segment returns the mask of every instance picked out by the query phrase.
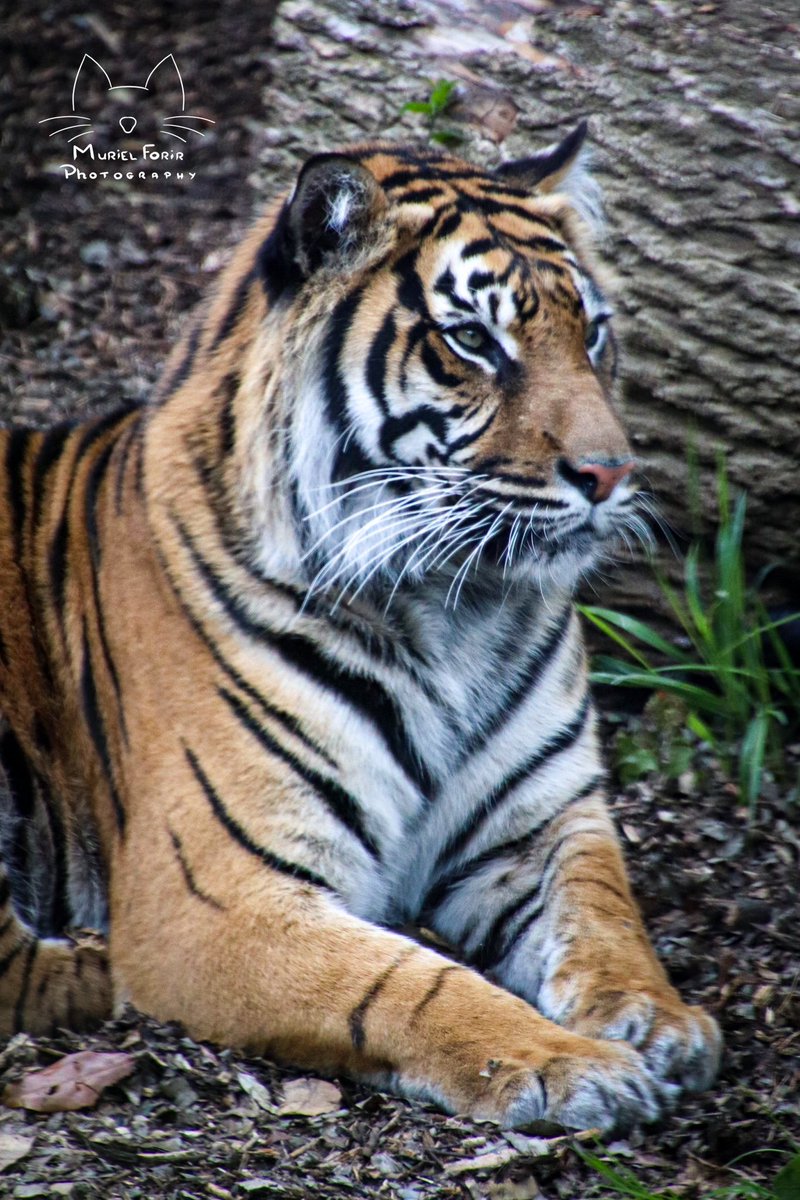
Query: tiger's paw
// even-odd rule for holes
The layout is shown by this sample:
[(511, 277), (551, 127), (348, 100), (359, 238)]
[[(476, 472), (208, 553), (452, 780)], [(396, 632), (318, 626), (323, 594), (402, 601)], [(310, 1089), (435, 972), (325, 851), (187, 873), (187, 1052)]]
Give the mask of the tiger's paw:
[(505, 1127), (520, 1127), (541, 1120), (576, 1129), (625, 1130), (636, 1124), (654, 1121), (671, 1109), (679, 1094), (679, 1088), (674, 1084), (659, 1078), (649, 1069), (642, 1055), (628, 1045), (598, 1042), (580, 1038), (579, 1052), (553, 1055), (536, 1072), (518, 1063), (490, 1062), (488, 1069), (493, 1075), (491, 1091), (493, 1102), (489, 1108), (485, 1102), (474, 1107), (472, 1115), (493, 1118)]
[(700, 1092), (712, 1084), (719, 1067), (723, 1040), (717, 1022), (701, 1008), (684, 1004), (675, 992), (643, 989), (634, 991), (600, 990), (591, 993), (584, 1004), (562, 1016), (548, 1014), (573, 1031), (588, 1037), (628, 1043), (640, 1052), (650, 1071), (659, 1079), (678, 1084), (683, 1091)]

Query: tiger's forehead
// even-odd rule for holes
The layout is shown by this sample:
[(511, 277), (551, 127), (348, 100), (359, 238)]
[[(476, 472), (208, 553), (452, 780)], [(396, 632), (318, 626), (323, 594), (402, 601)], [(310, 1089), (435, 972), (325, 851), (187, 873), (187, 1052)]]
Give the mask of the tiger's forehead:
[(423, 232), (416, 253), (416, 271), (427, 293), (432, 314), (438, 320), (479, 316), (496, 330), (533, 317), (544, 298), (576, 317), (583, 313), (590, 319), (606, 305), (602, 293), (567, 241), (551, 207), (539, 195), (514, 186), (484, 169), (432, 149), (363, 147), (361, 161), (377, 177), (401, 223), (405, 214), (421, 223)]
[(590, 307), (582, 270), (566, 243), (552, 233), (532, 235), (528, 242), (510, 241), (476, 213), (467, 213), (445, 239), (431, 237), (421, 245), (417, 258), (417, 271), (426, 291), (432, 316), (439, 321), (468, 321), (477, 317), (497, 331), (532, 320), (545, 303), (548, 308), (552, 303), (576, 316)]

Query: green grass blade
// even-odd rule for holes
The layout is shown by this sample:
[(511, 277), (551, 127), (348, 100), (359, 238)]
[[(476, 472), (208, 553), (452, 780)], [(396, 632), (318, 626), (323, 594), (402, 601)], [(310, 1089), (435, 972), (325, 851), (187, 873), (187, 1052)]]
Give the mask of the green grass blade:
[(649, 647), (656, 650), (672, 661), (689, 662), (688, 657), (680, 649), (660, 635), (653, 629), (643, 622), (626, 614), (600, 607), (578, 605), (578, 611), (594, 624), (599, 629), (622, 646), (643, 665), (649, 665), (643, 655), (639, 655), (634, 651), (629, 643), (620, 638), (617, 631), (623, 631)]
[(798, 1153), (783, 1167), (774, 1180), (772, 1187), (776, 1200), (800, 1200), (800, 1153)]

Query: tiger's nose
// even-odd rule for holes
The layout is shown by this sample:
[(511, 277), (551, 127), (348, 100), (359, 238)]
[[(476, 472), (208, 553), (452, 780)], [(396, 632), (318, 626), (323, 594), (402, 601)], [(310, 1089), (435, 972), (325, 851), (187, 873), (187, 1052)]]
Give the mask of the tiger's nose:
[(119, 118), (119, 123), (124, 133), (128, 136), (133, 130), (137, 123), (137, 118), (132, 116), (127, 116)]
[(635, 465), (634, 460), (628, 460), (622, 463), (583, 462), (575, 468), (565, 460), (559, 462), (559, 472), (564, 479), (578, 489), (582, 495), (593, 503), (599, 503), (606, 500), (621, 481), (633, 471)]

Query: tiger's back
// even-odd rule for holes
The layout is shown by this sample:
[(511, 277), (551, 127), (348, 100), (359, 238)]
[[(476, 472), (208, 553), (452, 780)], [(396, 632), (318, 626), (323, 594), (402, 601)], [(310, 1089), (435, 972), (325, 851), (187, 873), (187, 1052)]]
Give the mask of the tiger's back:
[[(254, 227), (173, 355), (153, 404), (63, 431), (3, 434), (6, 489), (0, 512), (0, 702), (20, 768), (1, 831), (8, 874), (0, 997), (8, 1029), (97, 1016), (110, 1000), (102, 959), (86, 948), (41, 939), (71, 926), (103, 924), (107, 905), (114, 995), (203, 1036), (323, 1069), (345, 1070), (512, 1124), (541, 1117), (606, 1126), (659, 1113), (677, 1086), (702, 1087), (714, 1072), (719, 1040), (713, 1021), (680, 1003), (648, 945), (607, 813), (581, 636), (570, 598), (575, 580), (623, 525), (636, 522), (629, 447), (610, 400), (614, 350), (588, 233), (566, 189), (584, 132), (580, 128), (556, 148), (492, 173), (428, 151), (369, 146), (309, 160), (291, 197)], [(460, 951), (461, 966), (390, 930), (421, 920)]]

